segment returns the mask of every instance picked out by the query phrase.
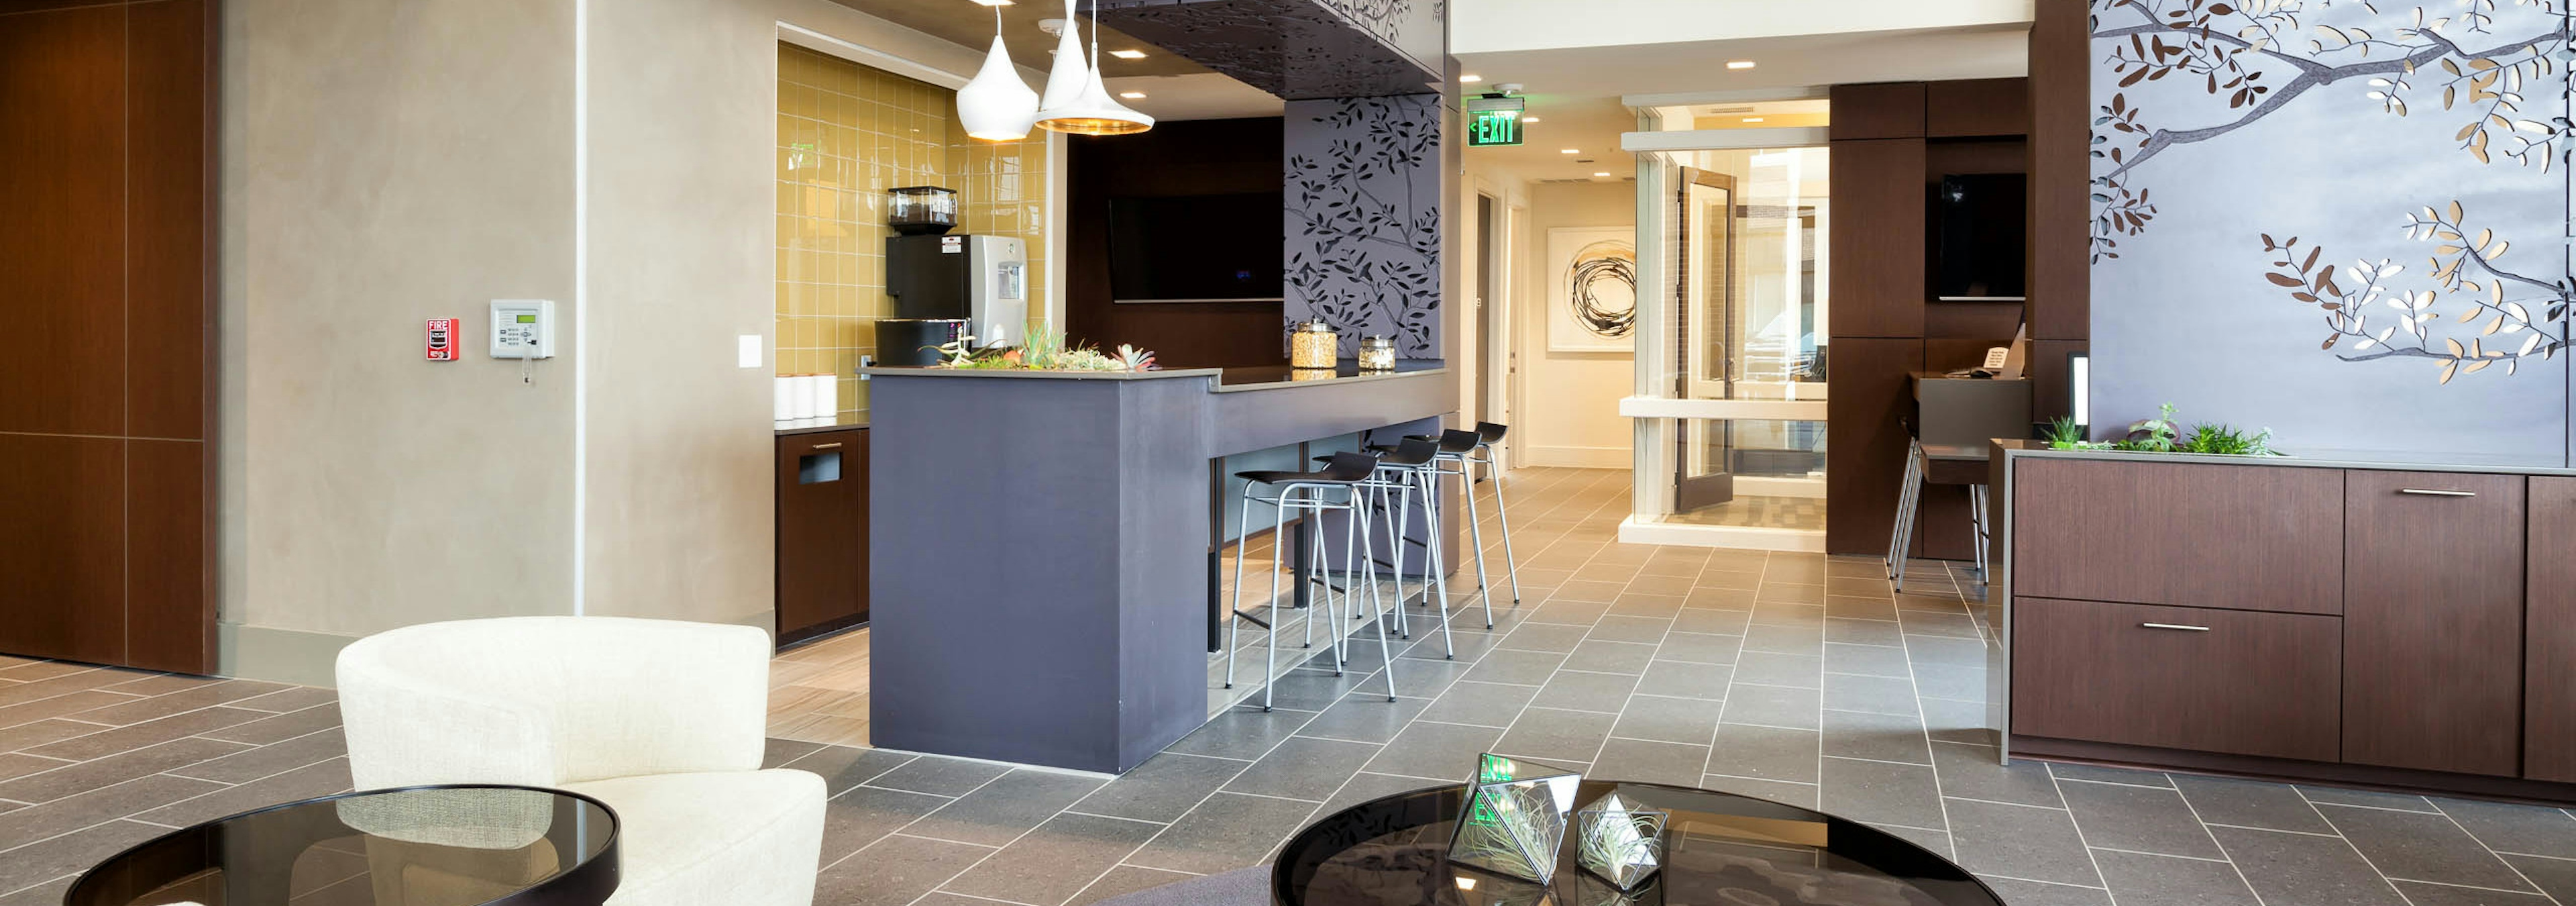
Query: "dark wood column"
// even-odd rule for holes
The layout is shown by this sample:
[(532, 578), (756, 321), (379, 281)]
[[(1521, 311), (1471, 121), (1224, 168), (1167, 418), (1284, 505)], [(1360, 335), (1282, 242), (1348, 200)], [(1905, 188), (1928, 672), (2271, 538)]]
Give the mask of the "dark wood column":
[(0, 652), (195, 673), (215, 669), (211, 543), (214, 148), (217, 0), (77, 4), (47, 0), (0, 0), (0, 206), (0, 303), (17, 341), (0, 362), (0, 405), (0, 499), (11, 500), (11, 518), (0, 521)]

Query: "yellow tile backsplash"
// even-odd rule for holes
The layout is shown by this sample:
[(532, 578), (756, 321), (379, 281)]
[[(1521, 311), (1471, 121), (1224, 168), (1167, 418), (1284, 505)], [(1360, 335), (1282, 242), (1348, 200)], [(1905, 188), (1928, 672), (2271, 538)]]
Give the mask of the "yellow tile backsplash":
[(1043, 312), (1048, 142), (1040, 132), (1020, 142), (992, 143), (968, 139), (954, 122), (954, 91), (783, 42), (779, 46), (777, 240), (777, 366), (779, 374), (833, 373), (840, 376), (838, 409), (846, 414), (866, 410), (865, 386), (853, 378), (859, 356), (874, 354), (875, 320), (893, 313), (884, 289), (883, 193), (892, 187), (942, 185), (959, 192), (959, 232), (1023, 238), (1029, 254), (1028, 285), (1031, 315)]

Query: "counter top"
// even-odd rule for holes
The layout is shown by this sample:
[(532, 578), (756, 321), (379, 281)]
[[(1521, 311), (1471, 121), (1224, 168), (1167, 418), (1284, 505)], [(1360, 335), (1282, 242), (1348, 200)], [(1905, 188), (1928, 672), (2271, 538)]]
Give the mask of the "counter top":
[(2038, 440), (1995, 440), (1995, 444), (2010, 456), (2127, 461), (2401, 471), (2576, 476), (2576, 468), (2518, 462), (2496, 458), (2483, 460), (2468, 454), (2413, 454), (2396, 452), (2290, 448), (2285, 456), (2261, 457), (2180, 453), (2149, 453), (2109, 450), (2057, 450)]
[(842, 413), (832, 417), (784, 420), (774, 422), (776, 435), (783, 436), (867, 428), (869, 424), (868, 416), (863, 413)]
[(1445, 360), (1399, 360), (1395, 371), (1387, 373), (1361, 373), (1353, 361), (1345, 359), (1333, 369), (1293, 369), (1286, 366), (1249, 366), (1161, 370), (1148, 372), (1110, 372), (953, 369), (913, 367), (872, 367), (859, 370), (861, 374), (873, 377), (963, 377), (1009, 379), (1082, 380), (1149, 380), (1179, 378), (1209, 378), (1212, 392), (1222, 393), (1310, 386), (1337, 385), (1446, 374)]

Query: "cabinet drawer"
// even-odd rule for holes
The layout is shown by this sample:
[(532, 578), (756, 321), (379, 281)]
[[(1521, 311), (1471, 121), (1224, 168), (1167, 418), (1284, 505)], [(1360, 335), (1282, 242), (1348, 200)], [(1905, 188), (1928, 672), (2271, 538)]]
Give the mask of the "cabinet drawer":
[(2016, 597), (2012, 614), (2012, 732), (2019, 735), (2321, 761), (2337, 761), (2340, 747), (2340, 618), (2327, 616), (2135, 605)]
[(2016, 596), (2323, 614), (2342, 613), (2344, 477), (2340, 470), (2284, 466), (2190, 464), (2030, 458), (2018, 462), (2013, 478), (2013, 579)]
[(2523, 476), (2354, 470), (2348, 473), (2347, 588), (2345, 619), (2344, 760), (2358, 764), (2505, 776), (2519, 774), (2522, 751), (2526, 486)]

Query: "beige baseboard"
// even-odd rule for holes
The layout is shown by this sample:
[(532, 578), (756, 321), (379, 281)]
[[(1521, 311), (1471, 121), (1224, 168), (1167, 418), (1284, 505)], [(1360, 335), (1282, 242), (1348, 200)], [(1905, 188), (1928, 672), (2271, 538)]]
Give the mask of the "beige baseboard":
[(224, 676), (321, 687), (335, 687), (334, 668), (339, 651), (358, 637), (224, 622), (218, 623), (218, 672)]
[(1526, 449), (1521, 466), (1617, 469), (1633, 468), (1634, 458), (1631, 448), (1625, 446), (1613, 447), (1535, 446)]

